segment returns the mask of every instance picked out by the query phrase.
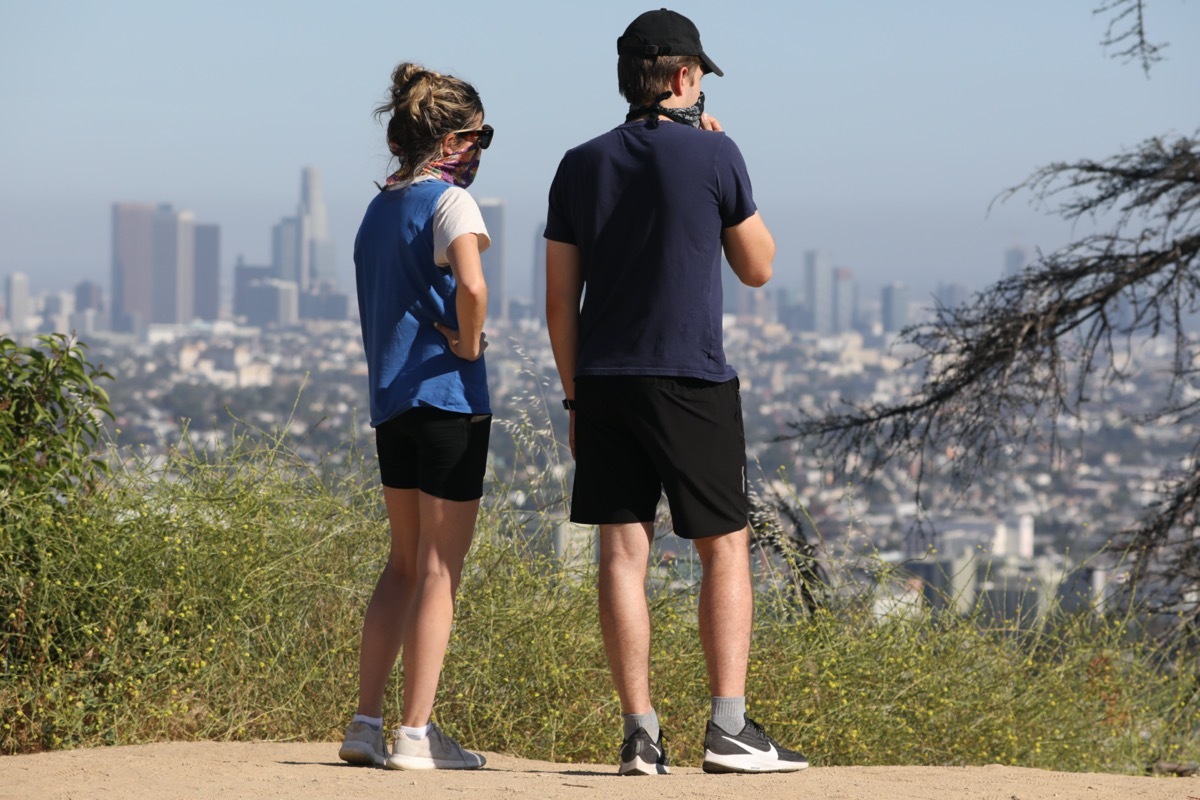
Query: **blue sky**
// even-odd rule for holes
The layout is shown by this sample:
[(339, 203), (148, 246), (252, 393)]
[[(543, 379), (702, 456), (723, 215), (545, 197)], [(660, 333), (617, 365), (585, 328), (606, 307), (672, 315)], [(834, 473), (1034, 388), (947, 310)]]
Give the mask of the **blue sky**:
[[(250, 263), (268, 262), (270, 226), (295, 210), (302, 166), (320, 168), (345, 288), (350, 289), (352, 241), (362, 211), (388, 167), (383, 132), (371, 115), (397, 62), (410, 59), (469, 80), (480, 90), (496, 134), (472, 191), (478, 197), (503, 197), (508, 204), (507, 255), (512, 296), (529, 295), (529, 265), (549, 182), (563, 150), (622, 121), (625, 108), (615, 88), (615, 39), (634, 16), (655, 5), (624, 0), (585, 4), (464, 0), (445, 4), (252, 0), (72, 2), (0, 0), (0, 275), (23, 270), (38, 290), (67, 288), (85, 276), (108, 285), (112, 201), (169, 202), (223, 228), (222, 261), (227, 271), (240, 253)], [(1003, 249), (1013, 245), (1052, 248), (1068, 240), (1071, 230), (1018, 198), (987, 212), (991, 198), (1049, 161), (1108, 156), (1157, 134), (1189, 135), (1200, 129), (1200, 0), (1149, 0), (1150, 39), (1171, 43), (1148, 80), (1138, 65), (1111, 59), (1101, 46), (1107, 20), (1092, 14), (1100, 0), (884, 0), (732, 3), (702, 0), (671, 5), (697, 22), (706, 50), (727, 74), (704, 79), (709, 111), (719, 118), (746, 156), (762, 215), (777, 237), (779, 283), (797, 286), (804, 249), (821, 249), (856, 272), (867, 294), (890, 280), (906, 280), (918, 295), (942, 280), (960, 280), (978, 289), (1001, 273)]]

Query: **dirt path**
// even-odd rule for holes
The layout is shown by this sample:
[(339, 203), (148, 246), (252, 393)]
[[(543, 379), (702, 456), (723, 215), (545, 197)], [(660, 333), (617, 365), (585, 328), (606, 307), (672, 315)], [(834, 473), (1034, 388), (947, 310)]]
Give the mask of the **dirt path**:
[(87, 798), (162, 798), (166, 800), (226, 800), (268, 798), (300, 800), (352, 797), (422, 798), (537, 798), (541, 800), (586, 800), (590, 798), (645, 800), (703, 800), (710, 798), (861, 800), (1174, 800), (1200, 800), (1200, 778), (1156, 778), (1053, 772), (1002, 766), (959, 768), (911, 767), (817, 767), (792, 775), (708, 776), (696, 768), (673, 768), (671, 777), (617, 778), (612, 765), (554, 764), (489, 753), (487, 768), (474, 772), (403, 772), (347, 767), (336, 759), (337, 744), (217, 743), (170, 743), (0, 757), (0, 800), (83, 800)]

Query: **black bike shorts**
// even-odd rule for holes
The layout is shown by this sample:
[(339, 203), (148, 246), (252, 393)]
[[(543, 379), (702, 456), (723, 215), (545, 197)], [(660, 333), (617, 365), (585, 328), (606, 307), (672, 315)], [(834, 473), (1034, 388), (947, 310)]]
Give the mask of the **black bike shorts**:
[(389, 420), (376, 427), (376, 443), (382, 483), (385, 487), (405, 489), (415, 488), (435, 497), (455, 501), (469, 501), (481, 498), (483, 479), (486, 469), (491, 422), (491, 415), (472, 415), (428, 407), (415, 407)]

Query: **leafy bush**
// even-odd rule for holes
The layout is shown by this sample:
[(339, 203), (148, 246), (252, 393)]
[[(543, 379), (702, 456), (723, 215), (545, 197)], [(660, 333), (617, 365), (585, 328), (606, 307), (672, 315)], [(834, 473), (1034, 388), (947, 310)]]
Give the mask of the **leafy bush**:
[(102, 429), (100, 415), (111, 415), (106, 392), (95, 381), (112, 377), (85, 360), (86, 345), (60, 333), (37, 337), (42, 347), (25, 347), (6, 337), (0, 337), (0, 497), (42, 494), (46, 492), (71, 493), (91, 487), (104, 471), (105, 462), (93, 454)]
[[(98, 490), (78, 497), (36, 531), (37, 574), (12, 553), (9, 530), (0, 531), (0, 709), (0, 753), (176, 739), (336, 741), (355, 707), (361, 615), (387, 550), (387, 523), (373, 469), (356, 453), (339, 465), (307, 466), (282, 436), (240, 438), (215, 453), (178, 448), (164, 463), (125, 459)], [(1139, 646), (1123, 620), (1091, 616), (1052, 618), (1026, 630), (991, 623), (985, 614), (935, 616), (911, 610), (880, 616), (864, 595), (810, 614), (798, 607), (795, 592), (764, 578), (760, 587), (749, 680), (750, 714), (818, 764), (1014, 764), (1055, 769), (1139, 772), (1153, 761), (1197, 759), (1197, 665)], [(570, 567), (529, 547), (529, 518), (500, 501), (481, 514), (476, 545), (468, 560), (436, 710), (438, 722), (471, 747), (545, 759), (613, 763), (619, 746), (620, 710), (608, 673), (597, 618), (594, 567)], [(653, 570), (652, 688), (675, 764), (698, 764), (709, 700), (691, 587), (677, 565)], [(402, 675), (390, 684), (384, 717), (398, 718)], [(548, 530), (559, 517), (551, 509), (539, 518)], [(514, 493), (497, 487), (489, 496), (502, 499)]]

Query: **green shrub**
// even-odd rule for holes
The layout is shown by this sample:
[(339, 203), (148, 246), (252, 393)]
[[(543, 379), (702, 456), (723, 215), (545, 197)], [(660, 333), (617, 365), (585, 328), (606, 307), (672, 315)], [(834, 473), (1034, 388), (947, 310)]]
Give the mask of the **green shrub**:
[(25, 347), (6, 337), (0, 337), (0, 519), (4, 519), (5, 499), (48, 492), (68, 494), (92, 487), (104, 470), (105, 462), (93, 453), (102, 429), (100, 415), (111, 415), (107, 394), (96, 381), (112, 377), (86, 361), (84, 344), (62, 334), (38, 336), (41, 347)]
[[(26, 562), (0, 555), (0, 597), (6, 597), (0, 653), (0, 752), (179, 739), (337, 740), (356, 701), (358, 641), (363, 610), (387, 551), (387, 524), (373, 467), (355, 453), (340, 465), (305, 466), (282, 435), (239, 438), (215, 453), (178, 449), (163, 463), (126, 458), (96, 492), (79, 496), (35, 531), (40, 570), (30, 575)], [(1138, 772), (1155, 760), (1197, 759), (1196, 666), (1140, 646), (1123, 621), (1095, 616), (1049, 618), (1031, 629), (989, 624), (986, 616), (936, 616), (912, 610), (878, 617), (867, 594), (810, 615), (796, 609), (795, 593), (761, 580), (749, 679), (749, 711), (778, 738), (808, 754), (815, 764), (1010, 764), (1057, 769)], [(567, 567), (527, 543), (529, 519), (500, 501), (484, 510), (463, 583), (436, 711), (439, 722), (471, 747), (545, 759), (613, 763), (619, 743), (621, 714), (605, 661), (597, 617), (594, 567)], [(709, 696), (696, 624), (694, 591), (657, 570), (653, 580), (652, 688), (674, 763), (694, 766), (700, 759)], [(384, 716), (397, 720), (402, 675), (390, 684)], [(12, 552), (3, 532), (0, 554)]]

